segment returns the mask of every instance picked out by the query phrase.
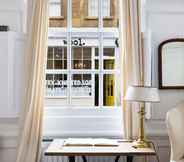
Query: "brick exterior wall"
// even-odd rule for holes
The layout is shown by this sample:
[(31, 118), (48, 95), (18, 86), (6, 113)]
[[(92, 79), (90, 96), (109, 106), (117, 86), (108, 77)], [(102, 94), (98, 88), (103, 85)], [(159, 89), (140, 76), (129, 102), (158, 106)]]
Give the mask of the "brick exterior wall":
[[(73, 27), (98, 27), (98, 19), (95, 17), (89, 17), (88, 14), (88, 0), (73, 0), (72, 3), (72, 23)], [(61, 4), (62, 16), (60, 17), (51, 17), (50, 20), (50, 24), (49, 22), (50, 27), (66, 27), (67, 23), (67, 0), (61, 0), (62, 6)], [(105, 17), (104, 20), (104, 27), (117, 27), (118, 25), (118, 7), (117, 0), (111, 0), (111, 6), (110, 10), (111, 14), (110, 17)]]

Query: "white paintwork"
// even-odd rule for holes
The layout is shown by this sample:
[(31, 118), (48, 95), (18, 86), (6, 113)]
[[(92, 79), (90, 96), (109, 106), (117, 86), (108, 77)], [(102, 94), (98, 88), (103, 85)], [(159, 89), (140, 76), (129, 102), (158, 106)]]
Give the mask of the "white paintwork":
[(1, 43), (0, 50), (0, 58), (1, 56), (0, 65), (0, 73), (2, 77), (0, 81), (0, 88), (2, 93), (0, 93), (2, 100), (0, 100), (0, 104), (2, 108), (0, 111), (0, 118), (6, 118), (17, 117), (20, 109), (21, 101), (22, 84), (22, 80), (21, 76), (23, 71), (23, 62), (24, 56), (23, 58), (24, 42), (25, 40), (23, 35), (18, 35), (17, 33), (13, 32), (0, 32), (0, 45)]
[(1, 77), (0, 82), (0, 88), (2, 93), (0, 93), (0, 99), (1, 97), (0, 104), (1, 110), (0, 112), (0, 116), (3, 117), (7, 117), (14, 116), (15, 111), (13, 107), (14, 107), (14, 95), (13, 97), (14, 89), (14, 72), (13, 74), (14, 68), (14, 54), (13, 50), (15, 49), (15, 33), (11, 32), (0, 32), (0, 45), (1, 43), (0, 50), (0, 73)]
[(23, 21), (22, 17), (23, 19), (22, 11), (23, 13), (23, 8), (22, 6), (23, 0), (0, 0), (0, 24), (3, 25), (9, 25), (9, 26), (12, 31), (16, 31), (21, 32), (23, 27)]
[[(165, 40), (170, 38), (179, 37), (183, 38), (184, 36), (184, 32), (183, 30), (184, 26), (184, 22), (180, 20), (182, 20), (184, 16), (184, 14), (183, 1), (179, 0), (173, 1), (169, 0), (167, 1), (165, 0), (161, 1), (157, 0), (151, 1), (153, 0), (148, 0), (147, 3), (147, 16), (146, 20), (147, 24), (147, 29), (149, 29), (152, 33), (151, 44), (152, 42), (151, 49), (153, 58), (153, 62), (152, 81), (154, 87), (158, 87), (158, 65), (157, 67), (158, 61), (157, 63), (158, 55), (158, 47), (159, 43)], [(161, 102), (157, 104), (153, 104), (152, 113), (152, 119), (156, 120), (157, 119), (165, 120), (166, 112), (184, 99), (184, 90), (160, 90), (160, 94)]]

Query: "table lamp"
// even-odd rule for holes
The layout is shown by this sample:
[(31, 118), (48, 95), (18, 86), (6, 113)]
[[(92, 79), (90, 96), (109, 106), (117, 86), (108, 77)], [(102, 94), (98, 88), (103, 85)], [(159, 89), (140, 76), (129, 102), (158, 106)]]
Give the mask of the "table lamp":
[(127, 91), (126, 93), (125, 100), (127, 101), (138, 102), (142, 103), (140, 107), (139, 116), (139, 134), (138, 139), (134, 142), (133, 146), (136, 148), (145, 148), (149, 147), (149, 143), (146, 141), (144, 127), (145, 107), (145, 103), (159, 102), (160, 100), (158, 92), (158, 89), (156, 88), (145, 86), (130, 86)]

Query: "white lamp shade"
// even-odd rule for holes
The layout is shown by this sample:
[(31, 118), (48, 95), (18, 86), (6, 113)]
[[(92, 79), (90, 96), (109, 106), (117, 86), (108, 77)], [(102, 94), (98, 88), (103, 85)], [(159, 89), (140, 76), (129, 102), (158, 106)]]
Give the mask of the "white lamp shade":
[(160, 100), (158, 90), (157, 88), (142, 86), (130, 86), (127, 91), (126, 93), (125, 100), (129, 101), (142, 102), (159, 102)]

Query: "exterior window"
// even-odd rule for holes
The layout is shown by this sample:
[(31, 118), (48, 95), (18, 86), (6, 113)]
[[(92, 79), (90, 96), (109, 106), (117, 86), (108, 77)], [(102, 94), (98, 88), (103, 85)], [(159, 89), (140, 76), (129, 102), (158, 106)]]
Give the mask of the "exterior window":
[(49, 16), (52, 17), (58, 17), (62, 16), (62, 10), (61, 12), (62, 6), (61, 0), (49, 0)]
[[(88, 16), (91, 17), (98, 17), (98, 0), (88, 0)], [(111, 0), (103, 0), (102, 3), (103, 12), (102, 10), (103, 17), (108, 17), (112, 16), (110, 14), (110, 4)]]

